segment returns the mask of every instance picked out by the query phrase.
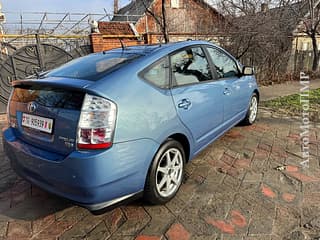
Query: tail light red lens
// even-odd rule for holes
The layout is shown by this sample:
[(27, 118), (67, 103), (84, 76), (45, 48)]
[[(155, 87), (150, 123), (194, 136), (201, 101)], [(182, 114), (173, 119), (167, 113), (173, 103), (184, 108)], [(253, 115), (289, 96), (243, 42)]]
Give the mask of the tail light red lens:
[(90, 95), (86, 93), (81, 111), (78, 127), (77, 145), (78, 149), (101, 149), (108, 148), (112, 146), (113, 136), (115, 127), (116, 115), (116, 105), (112, 102), (104, 98)]

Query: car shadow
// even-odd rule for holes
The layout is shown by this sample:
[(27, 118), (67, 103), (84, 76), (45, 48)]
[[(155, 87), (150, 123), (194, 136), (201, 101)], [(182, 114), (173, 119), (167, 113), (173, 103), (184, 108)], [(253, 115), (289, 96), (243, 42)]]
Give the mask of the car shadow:
[[(25, 197), (21, 196), (18, 197), (13, 195), (14, 191), (10, 190), (15, 188), (14, 184), (13, 186), (5, 191), (10, 193), (8, 197), (4, 198), (4, 192), (0, 193), (0, 222), (25, 221), (31, 222), (44, 219), (48, 216), (53, 215), (59, 216), (60, 213), (72, 211), (74, 212), (78, 212), (80, 215), (85, 214), (101, 215), (106, 214), (120, 207), (120, 208), (128, 206), (143, 206), (145, 203), (142, 198), (134, 198), (127, 201), (124, 201), (107, 208), (102, 209), (98, 211), (92, 212), (80, 206), (73, 202), (55, 195), (46, 192), (34, 186), (30, 186), (36, 194), (35, 196), (31, 194)], [(29, 184), (23, 180), (22, 180), (24, 183)], [(20, 198), (18, 202), (17, 201), (18, 198)]]
[(11, 168), (7, 158), (3, 157), (0, 162), (0, 221), (26, 220), (31, 221), (39, 219), (62, 210), (73, 205), (68, 201), (46, 192), (32, 185), (18, 176), (16, 174)]
[[(43, 193), (43, 195), (37, 196), (31, 196), (27, 197), (22, 201), (13, 206), (5, 209), (0, 212), (0, 221), (12, 221), (16, 220), (33, 221), (44, 218), (49, 215), (54, 214), (65, 209), (72, 207), (74, 205), (69, 201), (51, 194)], [(12, 199), (11, 202), (12, 205)]]

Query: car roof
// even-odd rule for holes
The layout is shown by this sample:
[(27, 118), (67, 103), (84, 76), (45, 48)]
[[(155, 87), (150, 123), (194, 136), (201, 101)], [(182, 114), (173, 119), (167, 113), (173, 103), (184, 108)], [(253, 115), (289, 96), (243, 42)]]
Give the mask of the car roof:
[(105, 52), (110, 53), (115, 53), (132, 54), (136, 54), (145, 55), (145, 56), (153, 54), (156, 52), (163, 53), (161, 54), (166, 54), (184, 47), (195, 45), (212, 45), (217, 46), (209, 42), (205, 41), (193, 40), (187, 40), (189, 41), (185, 41), (170, 43), (162, 44), (142, 45), (132, 46), (121, 48), (110, 50)]
[[(122, 48), (118, 48), (102, 52), (105, 54), (112, 54), (131, 55), (131, 54), (136, 55), (140, 55), (140, 57), (138, 58), (131, 64), (139, 66), (142, 62), (143, 67), (160, 59), (164, 56), (169, 55), (174, 52), (182, 48), (192, 46), (203, 45), (207, 45), (212, 46), (220, 50), (225, 53), (235, 61), (240, 64), (236, 59), (236, 58), (229, 53), (224, 49), (217, 45), (213, 43), (208, 41), (198, 40), (189, 40), (185, 41), (175, 42), (163, 44), (144, 45), (130, 46)], [(95, 53), (98, 54), (100, 53)]]

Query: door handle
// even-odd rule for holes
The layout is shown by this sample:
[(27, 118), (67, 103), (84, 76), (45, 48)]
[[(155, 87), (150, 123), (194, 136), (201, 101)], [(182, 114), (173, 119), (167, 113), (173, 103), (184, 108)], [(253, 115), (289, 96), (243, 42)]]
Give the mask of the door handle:
[(230, 92), (229, 88), (225, 88), (225, 90), (223, 92), (224, 95), (230, 95), (231, 94), (231, 90)]
[(189, 108), (191, 104), (191, 101), (188, 99), (183, 99), (178, 103), (178, 107), (181, 108), (185, 109), (185, 110)]

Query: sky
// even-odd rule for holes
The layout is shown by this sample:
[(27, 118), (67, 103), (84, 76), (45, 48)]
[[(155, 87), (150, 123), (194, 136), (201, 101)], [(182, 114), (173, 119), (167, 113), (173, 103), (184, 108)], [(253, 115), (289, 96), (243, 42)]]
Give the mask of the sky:
[[(113, 9), (113, 0), (86, 0), (88, 1), (82, 0), (0, 0), (0, 3), (2, 3), (2, 11), (6, 12), (10, 11), (19, 12), (74, 12), (88, 13), (86, 12), (95, 13), (102, 13), (104, 12), (103, 8), (106, 8), (107, 11), (111, 13)], [(120, 6), (127, 4), (130, 0), (119, 0)]]
[[(104, 7), (108, 13), (113, 14), (113, 0), (0, 0), (2, 6), (2, 10), (5, 14), (6, 19), (6, 23), (4, 24), (4, 28), (7, 33), (13, 33), (17, 32), (20, 28), (20, 15), (23, 16), (24, 29), (29, 28), (37, 28), (44, 14), (30, 14), (30, 12), (38, 12), (61, 13), (95, 13), (104, 14)], [(65, 16), (61, 14), (57, 15), (52, 15), (52, 14), (47, 17), (47, 20), (60, 20)], [(119, 0), (119, 8), (129, 3), (131, 0)], [(74, 15), (70, 18), (77, 21), (81, 19), (84, 15)], [(52, 28), (56, 22), (51, 25), (43, 25), (44, 28)], [(27, 24), (28, 20), (35, 22), (37, 24)], [(93, 19), (97, 20), (102, 17), (95, 16)]]

